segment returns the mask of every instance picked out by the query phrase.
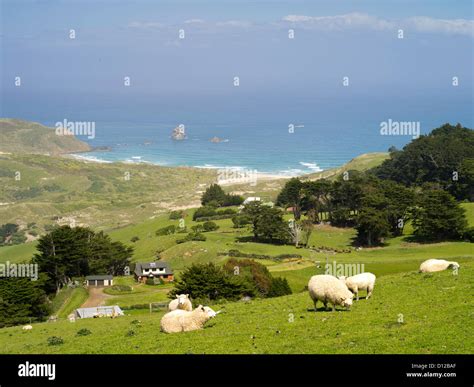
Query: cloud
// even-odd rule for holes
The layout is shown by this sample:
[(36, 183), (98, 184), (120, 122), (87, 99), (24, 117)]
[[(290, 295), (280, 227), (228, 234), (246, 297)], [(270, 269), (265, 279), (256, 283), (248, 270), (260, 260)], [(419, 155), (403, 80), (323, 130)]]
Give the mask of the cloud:
[(252, 26), (252, 23), (248, 21), (240, 20), (230, 20), (228, 21), (217, 22), (216, 25), (216, 26), (221, 27), (233, 27), (246, 28)]
[(201, 24), (205, 23), (205, 21), (201, 19), (188, 19), (190, 20), (185, 20), (184, 23), (187, 24)]
[(285, 22), (301, 24), (308, 28), (315, 28), (329, 30), (341, 30), (357, 28), (368, 28), (378, 30), (387, 30), (392, 29), (396, 26), (393, 22), (380, 18), (379, 18), (362, 13), (352, 13), (348, 14), (331, 16), (321, 16), (291, 15), (284, 16), (282, 20)]
[(145, 22), (133, 21), (135, 22), (130, 22), (128, 25), (129, 28), (144, 29), (149, 29), (162, 28), (167, 27), (163, 24), (158, 22)]
[(381, 18), (363, 13), (352, 13), (342, 15), (326, 16), (288, 15), (282, 18), (284, 23), (298, 24), (307, 29), (340, 30), (363, 28), (373, 30), (392, 30), (400, 28), (409, 30), (412, 29), (418, 32), (456, 34), (474, 36), (474, 20), (458, 19), (437, 19), (423, 16), (410, 18), (399, 20), (389, 20)]
[(407, 25), (412, 27), (421, 32), (438, 32), (450, 34), (457, 34), (474, 36), (474, 20), (458, 19), (447, 20), (445, 19), (436, 19), (428, 17), (412, 17), (407, 20)]

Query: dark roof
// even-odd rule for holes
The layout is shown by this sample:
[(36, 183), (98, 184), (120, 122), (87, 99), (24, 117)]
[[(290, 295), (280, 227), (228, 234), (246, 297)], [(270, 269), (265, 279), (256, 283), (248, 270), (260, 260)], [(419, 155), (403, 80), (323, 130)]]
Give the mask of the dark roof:
[(161, 261), (156, 261), (158, 262), (140, 263), (136, 263), (135, 269), (135, 273), (139, 276), (141, 276), (143, 271), (143, 269), (165, 269), (164, 273), (161, 274), (172, 275), (173, 273), (172, 269), (169, 266), (167, 262)]
[(112, 280), (113, 278), (113, 276), (111, 275), (92, 275), (90, 276), (86, 276), (86, 280)]

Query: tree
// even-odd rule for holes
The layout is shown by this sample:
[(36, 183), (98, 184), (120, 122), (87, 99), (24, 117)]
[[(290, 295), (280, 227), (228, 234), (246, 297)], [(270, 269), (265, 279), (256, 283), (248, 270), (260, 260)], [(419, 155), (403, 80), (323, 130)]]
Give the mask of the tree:
[(39, 239), (37, 247), (38, 252), (34, 256), (32, 262), (39, 265), (39, 270), (49, 276), (44, 288), (48, 293), (57, 291), (68, 283), (72, 277), (79, 277), (91, 274), (110, 274), (115, 275), (123, 272), (124, 268), (129, 264), (133, 249), (124, 245), (120, 242), (112, 242), (109, 236), (102, 232), (96, 233), (87, 228), (79, 227), (72, 228), (67, 225), (55, 228), (49, 233)]
[(420, 239), (428, 241), (458, 239), (462, 236), (466, 229), (467, 225), (467, 221), (465, 215), (465, 210), (457, 203), (452, 195), (442, 190), (428, 190), (423, 192), (418, 202), (418, 206), (413, 211), (413, 219), (414, 235)]
[(245, 295), (254, 296), (253, 290), (243, 278), (229, 273), (212, 263), (205, 264), (193, 264), (185, 269), (182, 273), (179, 280), (175, 283), (175, 287), (170, 293), (170, 297), (173, 298), (178, 294), (189, 294), (192, 299), (197, 300), (217, 300), (221, 299), (236, 300)]
[(299, 243), (302, 237), (303, 230), (301, 225), (293, 219), (291, 219), (289, 223), (289, 228), (288, 230), (290, 234), (292, 242), (295, 243), (295, 247), (299, 248)]
[(303, 183), (297, 178), (293, 178), (286, 182), (286, 183), (282, 190), (279, 194), (277, 198), (276, 205), (287, 208), (292, 207), (295, 220), (299, 220), (301, 216), (302, 205), (303, 197)]
[(205, 190), (202, 196), (201, 200), (202, 206), (208, 206), (214, 203), (219, 207), (233, 206), (242, 204), (244, 200), (242, 196), (236, 195), (226, 194), (222, 188), (217, 184), (213, 184)]
[(323, 179), (315, 181), (308, 181), (303, 183), (303, 209), (310, 220), (314, 223), (320, 222), (319, 214), (324, 211), (330, 212), (330, 199), (332, 184), (329, 180)]
[(400, 151), (390, 152), (390, 158), (371, 171), (378, 177), (385, 180), (392, 180), (408, 186), (419, 186), (427, 182), (438, 183), (441, 188), (448, 190), (459, 199), (469, 199), (469, 191), (458, 190), (456, 182), (453, 178), (453, 173), (461, 170), (464, 159), (474, 159), (474, 131), (459, 124), (455, 125), (445, 124), (439, 128), (435, 129), (428, 135), (424, 135), (412, 141)]
[(32, 321), (44, 321), (50, 312), (49, 302), (42, 287), (45, 276), (41, 273), (38, 281), (32, 281), (28, 278), (0, 278), (0, 328), (13, 325), (22, 324)]
[(386, 213), (371, 207), (362, 208), (357, 218), (357, 222), (355, 227), (357, 231), (357, 241), (364, 245), (371, 246), (380, 244), (383, 238), (389, 235), (389, 222), (388, 224)]

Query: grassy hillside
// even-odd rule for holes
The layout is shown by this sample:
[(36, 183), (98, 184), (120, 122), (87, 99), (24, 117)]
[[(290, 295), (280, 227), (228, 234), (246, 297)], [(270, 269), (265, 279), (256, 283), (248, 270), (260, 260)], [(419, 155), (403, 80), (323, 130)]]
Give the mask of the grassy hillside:
[[(35, 155), (10, 155), (0, 154), (0, 219), (4, 222), (14, 222), (25, 227), (29, 224), (34, 224), (39, 232), (44, 231), (44, 226), (62, 222), (68, 224), (74, 219), (77, 225), (83, 224), (95, 227), (114, 228), (151, 218), (173, 206), (199, 205), (201, 188), (215, 180), (215, 172), (190, 168), (172, 168), (141, 164), (129, 164), (121, 163), (107, 164), (87, 163), (66, 158)], [(16, 171), (21, 172), (21, 180), (15, 180)]]
[(86, 143), (79, 140), (73, 136), (59, 136), (55, 134), (55, 129), (46, 127), (38, 123), (14, 119), (0, 119), (0, 153), (4, 152), (17, 154), (21, 153), (36, 154), (58, 154), (76, 152), (82, 152), (90, 150), (90, 146)]
[[(453, 275), (451, 271), (423, 275), (413, 271), (405, 273), (388, 275), (378, 279), (373, 298), (369, 300), (362, 299), (354, 305), (351, 311), (323, 311), (320, 303), (316, 314), (307, 292), (279, 298), (214, 305), (215, 310), (221, 309), (225, 312), (208, 322), (204, 330), (168, 335), (160, 332), (159, 322), (163, 312), (135, 314), (115, 319), (87, 319), (71, 323), (65, 321), (35, 324), (32, 331), (22, 331), (20, 326), (0, 330), (0, 352), (5, 353), (194, 353), (236, 353), (342, 353), (408, 353), (417, 354), (472, 353), (474, 349), (474, 339), (471, 332), (474, 315), (474, 302), (472, 298), (472, 285), (474, 281), (474, 262), (462, 264), (459, 275)], [(47, 339), (51, 336), (60, 336), (65, 343), (57, 346), (47, 346)], [(88, 336), (76, 336), (77, 330), (87, 328), (93, 333)]]

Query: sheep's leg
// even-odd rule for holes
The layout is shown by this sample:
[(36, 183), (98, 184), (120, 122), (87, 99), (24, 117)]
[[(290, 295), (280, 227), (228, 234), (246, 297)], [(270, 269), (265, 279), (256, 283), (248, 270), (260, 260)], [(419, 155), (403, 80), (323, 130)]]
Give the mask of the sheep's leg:
[(368, 287), (367, 291), (367, 295), (366, 299), (369, 299), (372, 295), (373, 287)]
[(332, 311), (335, 312), (336, 308), (335, 310), (335, 305), (333, 302), (332, 307)]
[(316, 313), (317, 309), (317, 300), (314, 300), (314, 310)]

